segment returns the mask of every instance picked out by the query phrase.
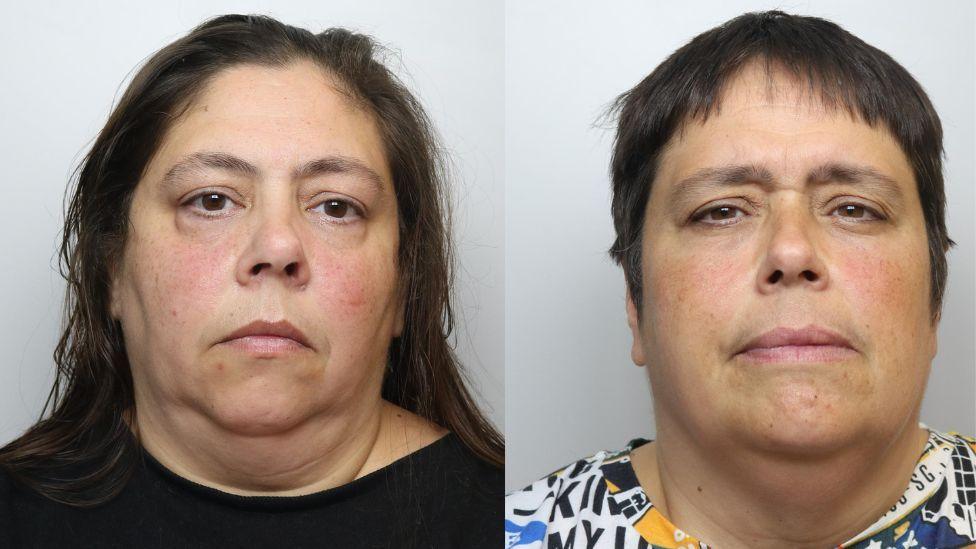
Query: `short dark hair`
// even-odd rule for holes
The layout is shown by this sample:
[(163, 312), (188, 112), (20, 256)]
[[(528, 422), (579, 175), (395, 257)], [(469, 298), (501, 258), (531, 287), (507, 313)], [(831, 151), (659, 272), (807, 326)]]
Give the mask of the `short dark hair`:
[(945, 196), (942, 169), (942, 130), (940, 120), (924, 90), (908, 71), (884, 52), (868, 44), (832, 22), (820, 18), (792, 15), (776, 11), (743, 14), (699, 35), (671, 55), (636, 86), (618, 97), (609, 110), (618, 120), (610, 170), (612, 185), (612, 212), (616, 236), (609, 255), (623, 268), (631, 297), (640, 312), (642, 292), (641, 265), (642, 232), (647, 204), (662, 154), (672, 137), (690, 119), (706, 120), (719, 105), (723, 90), (748, 64), (762, 62), (770, 79), (774, 69), (784, 70), (816, 92), (828, 108), (843, 108), (872, 126), (883, 123), (897, 140), (913, 171), (925, 219), (930, 260), (930, 299), (933, 322), (939, 317), (947, 276), (947, 251), (953, 244), (945, 225)]
[(134, 77), (83, 161), (66, 211), (61, 252), (61, 273), (67, 282), (62, 336), (53, 356), (58, 370), (40, 421), (0, 450), (0, 464), (15, 478), (49, 498), (72, 505), (89, 506), (108, 501), (120, 492), (137, 461), (133, 437), (126, 420), (134, 407), (132, 378), (119, 322), (109, 315), (109, 287), (112, 270), (119, 262), (128, 233), (130, 204), (135, 188), (166, 133), (213, 79), (225, 69), (246, 64), (280, 68), (302, 60), (314, 63), (338, 83), (342, 91), (361, 108), (375, 116), (393, 179), (399, 218), (398, 282), (404, 301), (404, 328), (391, 344), (382, 397), (456, 433), (465, 446), (484, 461), (501, 466), (504, 459), (504, 439), (475, 402), (466, 385), (463, 370), (450, 341), (453, 324), (451, 295), (453, 265), (443, 161), (436, 133), (420, 103), (382, 61), (384, 50), (369, 36), (334, 27), (318, 34), (260, 15), (225, 15), (208, 20), (150, 57)]

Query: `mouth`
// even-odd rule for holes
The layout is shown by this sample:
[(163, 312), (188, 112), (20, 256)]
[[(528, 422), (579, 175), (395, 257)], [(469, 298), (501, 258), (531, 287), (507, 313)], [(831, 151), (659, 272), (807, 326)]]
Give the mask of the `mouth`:
[(764, 333), (750, 340), (735, 356), (754, 363), (823, 363), (836, 362), (849, 359), (856, 355), (857, 351), (849, 341), (838, 333), (816, 325), (812, 325), (799, 329), (779, 327)]
[(305, 334), (286, 320), (282, 320), (274, 322), (259, 320), (248, 324), (236, 330), (221, 340), (218, 344), (223, 344), (248, 353), (265, 355), (286, 353), (312, 349), (310, 342)]

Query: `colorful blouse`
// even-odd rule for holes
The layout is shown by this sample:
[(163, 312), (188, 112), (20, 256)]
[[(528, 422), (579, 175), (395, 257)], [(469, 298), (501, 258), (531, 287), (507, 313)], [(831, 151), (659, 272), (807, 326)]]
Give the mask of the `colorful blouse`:
[[(707, 549), (708, 545), (670, 523), (655, 507), (639, 484), (630, 459), (630, 452), (648, 441), (637, 439), (620, 452), (601, 452), (576, 462), (506, 497), (506, 549), (529, 549), (666, 548)], [(905, 492), (896, 504), (872, 525), (838, 547), (861, 549), (941, 549), (963, 547), (976, 543), (976, 439), (953, 433), (942, 433), (929, 429), (930, 436)]]

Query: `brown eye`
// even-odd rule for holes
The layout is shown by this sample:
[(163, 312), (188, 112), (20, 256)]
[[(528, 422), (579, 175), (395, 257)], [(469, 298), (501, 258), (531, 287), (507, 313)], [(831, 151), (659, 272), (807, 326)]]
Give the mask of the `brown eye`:
[(350, 207), (348, 203), (340, 200), (332, 199), (333, 200), (328, 200), (323, 203), (323, 209), (325, 214), (336, 218), (344, 218), (348, 214)]
[(834, 210), (838, 217), (851, 220), (862, 221), (872, 221), (884, 219), (884, 216), (878, 214), (870, 208), (859, 204), (845, 204), (838, 207)]
[(736, 217), (735, 212), (736, 212), (736, 208), (725, 206), (713, 209), (708, 212), (707, 217), (712, 220), (723, 220), (732, 219)]
[(739, 207), (728, 205), (721, 205), (698, 212), (692, 219), (694, 222), (705, 225), (712, 225), (717, 226), (726, 225), (730, 225), (738, 222), (740, 217), (745, 217), (746, 213)]
[(847, 217), (860, 218), (864, 217), (866, 212), (864, 207), (856, 205), (847, 205), (841, 206), (838, 210), (843, 216)]
[(200, 196), (200, 198), (203, 208), (208, 211), (218, 211), (222, 210), (227, 201), (227, 197), (218, 193), (211, 193)]

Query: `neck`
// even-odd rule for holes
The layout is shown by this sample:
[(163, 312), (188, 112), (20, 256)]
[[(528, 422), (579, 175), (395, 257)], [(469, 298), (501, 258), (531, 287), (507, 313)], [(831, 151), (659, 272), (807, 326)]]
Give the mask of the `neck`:
[(655, 506), (675, 525), (713, 547), (815, 547), (838, 546), (874, 523), (901, 497), (929, 434), (910, 421), (895, 437), (884, 440), (864, 440), (862, 444), (816, 459), (766, 455), (760, 452), (730, 448), (702, 447), (668, 423), (659, 421), (658, 440), (635, 451), (633, 462), (639, 479)]
[(343, 415), (311, 419), (284, 432), (262, 436), (246, 436), (229, 432), (194, 414), (156, 414), (140, 409), (136, 415), (136, 431), (143, 446), (164, 466), (188, 480), (226, 492), (241, 495), (295, 496), (317, 492), (342, 485), (385, 466), (441, 437), (444, 432), (429, 422), (385, 401), (377, 400), (374, 405), (364, 406)]

